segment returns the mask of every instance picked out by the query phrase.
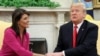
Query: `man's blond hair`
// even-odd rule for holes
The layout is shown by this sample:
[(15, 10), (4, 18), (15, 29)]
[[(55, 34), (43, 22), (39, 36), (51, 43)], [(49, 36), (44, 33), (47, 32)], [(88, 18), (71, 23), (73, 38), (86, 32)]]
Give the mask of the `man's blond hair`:
[(77, 3), (72, 3), (71, 8), (75, 6), (79, 6), (83, 8), (83, 12), (87, 13), (86, 12), (86, 8), (84, 3), (79, 2)]

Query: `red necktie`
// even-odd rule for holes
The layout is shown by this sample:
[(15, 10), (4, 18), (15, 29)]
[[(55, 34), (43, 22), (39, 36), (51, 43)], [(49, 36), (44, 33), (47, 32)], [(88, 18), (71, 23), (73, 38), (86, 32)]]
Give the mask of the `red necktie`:
[(73, 31), (73, 48), (77, 47), (76, 46), (76, 41), (77, 37), (76, 39), (77, 35), (77, 25), (75, 25)]

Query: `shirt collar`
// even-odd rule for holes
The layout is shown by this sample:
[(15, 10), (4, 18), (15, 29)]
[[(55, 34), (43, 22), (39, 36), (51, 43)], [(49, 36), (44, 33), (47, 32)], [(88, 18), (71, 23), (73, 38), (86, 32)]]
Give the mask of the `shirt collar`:
[[(83, 19), (82, 22), (78, 24), (77, 25), (78, 28), (80, 28), (84, 21)], [(73, 28), (75, 25), (76, 24), (73, 24)]]

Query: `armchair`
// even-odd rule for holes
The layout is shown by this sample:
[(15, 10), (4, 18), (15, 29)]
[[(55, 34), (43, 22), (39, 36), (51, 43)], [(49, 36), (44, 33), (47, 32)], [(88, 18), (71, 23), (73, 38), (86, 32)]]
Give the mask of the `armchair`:
[(2, 44), (3, 40), (4, 32), (7, 27), (10, 27), (11, 23), (0, 21), (0, 51), (2, 47), (2, 46), (3, 42)]

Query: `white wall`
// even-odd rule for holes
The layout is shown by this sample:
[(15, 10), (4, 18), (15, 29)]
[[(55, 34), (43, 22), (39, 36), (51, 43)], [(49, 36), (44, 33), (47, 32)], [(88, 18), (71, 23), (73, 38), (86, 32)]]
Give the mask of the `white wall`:
[(94, 19), (96, 20), (100, 20), (100, 9), (95, 9), (94, 12)]
[(0, 12), (0, 20), (8, 22), (11, 22), (11, 16), (12, 12)]

